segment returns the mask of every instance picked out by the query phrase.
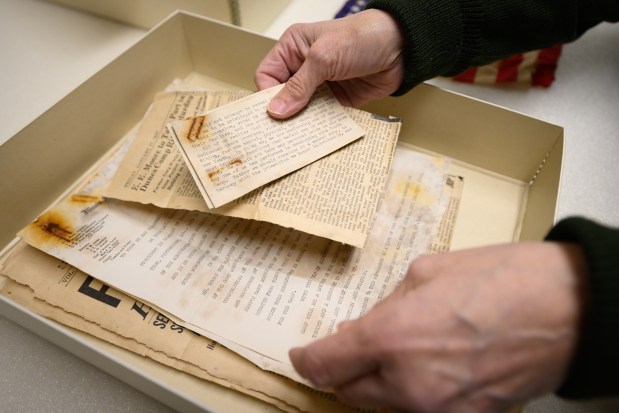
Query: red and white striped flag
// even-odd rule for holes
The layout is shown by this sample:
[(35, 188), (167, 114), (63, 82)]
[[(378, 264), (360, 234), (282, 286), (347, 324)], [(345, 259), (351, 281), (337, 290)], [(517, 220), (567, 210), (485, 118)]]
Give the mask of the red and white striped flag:
[(488, 65), (470, 68), (458, 75), (452, 78), (457, 81), (487, 85), (492, 85), (510, 83), (514, 83), (547, 88), (552, 84), (555, 79), (555, 73), (561, 52), (561, 44), (548, 48), (515, 55)]
[[(555, 73), (561, 50), (561, 44), (548, 48), (515, 55), (488, 65), (473, 67), (452, 78), (457, 81), (486, 85), (509, 84), (517, 84), (547, 88), (552, 84), (555, 78)], [(334, 18), (339, 18), (356, 13), (364, 9), (369, 0), (347, 0)]]

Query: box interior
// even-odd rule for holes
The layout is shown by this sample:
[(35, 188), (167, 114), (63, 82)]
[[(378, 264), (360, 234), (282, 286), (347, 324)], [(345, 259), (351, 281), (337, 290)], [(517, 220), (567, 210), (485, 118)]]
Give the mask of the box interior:
[[(194, 83), (213, 88), (236, 88), (255, 89), (253, 73), (262, 58), (274, 44), (273, 40), (249, 31), (184, 12), (178, 12), (150, 31), (145, 37), (0, 147), (0, 170), (4, 178), (1, 182), (0, 247), (9, 244), (19, 229), (35, 218), (100, 158), (140, 120), (155, 95), (176, 78), (187, 79)], [(452, 173), (465, 177), (464, 190), (451, 249), (518, 240), (541, 239), (553, 224), (559, 185), (563, 150), (563, 130), (559, 127), (479, 101), (428, 85), (421, 85), (404, 97), (382, 99), (362, 108), (375, 113), (402, 117), (403, 121), (399, 144), (452, 158)], [(176, 403), (165, 398), (166, 391), (178, 396), (178, 389), (169, 384), (183, 375), (168, 368), (136, 367), (138, 357), (125, 351), (113, 350), (93, 339), (79, 338), (87, 342), (94, 354), (113, 354), (115, 362), (96, 364), (122, 378), (126, 374), (113, 369), (139, 370), (144, 383), (129, 383), (168, 403)], [(44, 327), (31, 316), (29, 323), (41, 333), (67, 330), (52, 323)], [(184, 385), (183, 393), (189, 399), (203, 400), (199, 386)], [(76, 345), (73, 336), (61, 335), (50, 340), (70, 347)], [(2, 306), (4, 314), (10, 304), (4, 301)], [(158, 390), (151, 393), (152, 383)]]
[(48, 1), (121, 22), (127, 24), (147, 29), (152, 28), (167, 16), (178, 9), (185, 10), (222, 21), (245, 27), (262, 33), (269, 25), (289, 4), (291, 0), (173, 0), (108, 0), (104, 1), (92, 0), (46, 0)]
[[(8, 244), (17, 230), (33, 219), (137, 123), (156, 94), (176, 78), (186, 78), (211, 88), (237, 87), (254, 90), (253, 73), (263, 56), (274, 44), (273, 40), (243, 29), (179, 11), (155, 28), (133, 47), (111, 63), (0, 147), (0, 169), (7, 178), (0, 185), (2, 207), (0, 245)], [(453, 243), (454, 249), (521, 239), (541, 239), (553, 223), (561, 166), (563, 138), (562, 128), (476, 100), (423, 84), (404, 97), (383, 99), (367, 105), (364, 109), (376, 113), (401, 117), (404, 121), (399, 143), (453, 158), (453, 173), (465, 176), (465, 188)]]

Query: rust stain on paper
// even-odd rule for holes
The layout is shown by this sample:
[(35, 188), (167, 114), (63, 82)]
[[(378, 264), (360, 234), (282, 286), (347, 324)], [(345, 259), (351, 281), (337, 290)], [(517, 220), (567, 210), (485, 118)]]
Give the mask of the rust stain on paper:
[(191, 142), (193, 142), (202, 139), (207, 136), (202, 136), (202, 130), (207, 118), (205, 114), (200, 116), (197, 116), (191, 119), (190, 125), (186, 135), (186, 139)]
[(239, 166), (243, 164), (243, 162), (240, 158), (236, 158), (231, 161), (228, 162), (225, 166), (215, 169), (211, 171), (207, 172), (207, 176), (210, 181), (214, 184), (217, 184), (219, 181), (219, 177), (222, 172), (227, 168), (231, 168), (237, 166)]
[(217, 183), (219, 179), (218, 175), (222, 172), (224, 168), (219, 168), (217, 169), (216, 169), (207, 173), (208, 178), (211, 182), (216, 183)]
[(77, 194), (73, 194), (70, 198), (70, 202), (76, 204), (85, 204), (98, 203), (103, 201), (102, 197), (97, 195)]
[(41, 215), (26, 228), (32, 236), (36, 237), (38, 242), (45, 242), (63, 245), (72, 244), (76, 242), (76, 235), (75, 230), (73, 227), (72, 221), (69, 217), (57, 210), (51, 210)]

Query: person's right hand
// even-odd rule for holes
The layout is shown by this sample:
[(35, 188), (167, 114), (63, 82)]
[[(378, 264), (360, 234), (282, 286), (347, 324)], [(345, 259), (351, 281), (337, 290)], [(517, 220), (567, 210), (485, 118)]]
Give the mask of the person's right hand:
[(405, 278), (395, 291), (360, 318), (342, 323), (337, 332), (305, 347), (290, 350), (290, 358), (296, 370), (318, 388), (333, 389), (343, 401), (363, 407), (379, 407), (399, 411), (457, 413), (502, 412), (529, 399), (554, 390), (562, 383), (576, 350), (586, 298), (584, 282), (587, 270), (583, 249), (575, 244), (548, 242), (521, 242), (422, 256), (412, 262)]
[(389, 95), (398, 89), (402, 82), (404, 74), (404, 66), (402, 53), (403, 41), (398, 24), (388, 13), (378, 10), (367, 10), (344, 18), (316, 23), (292, 25), (282, 36), (276, 45), (265, 57), (257, 69), (255, 75), (255, 83), (260, 90), (283, 83), (287, 85), (273, 98), (268, 107), (271, 116), (282, 119), (292, 116), (305, 106), (318, 86), (325, 81), (330, 81), (331, 88), (338, 99), (343, 105), (357, 107), (369, 101)]

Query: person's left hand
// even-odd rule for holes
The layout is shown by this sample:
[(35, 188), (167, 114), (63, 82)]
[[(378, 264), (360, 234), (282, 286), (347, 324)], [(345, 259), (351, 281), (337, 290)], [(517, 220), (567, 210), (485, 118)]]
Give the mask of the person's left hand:
[(501, 412), (528, 399), (556, 389), (562, 382), (577, 344), (582, 307), (582, 280), (586, 270), (581, 248), (577, 245), (546, 242), (530, 242), (492, 246), (456, 252), (423, 256), (412, 262), (406, 278), (394, 292), (360, 319), (341, 324), (338, 332), (306, 347), (290, 350), (290, 358), (297, 371), (319, 388), (332, 388), (345, 402), (366, 407), (380, 407), (402, 411), (454, 413)]
[(295, 24), (288, 29), (261, 62), (255, 73), (255, 82), (259, 89), (263, 89), (284, 83), (284, 87), (269, 103), (268, 110), (271, 116), (282, 119), (287, 118), (301, 110), (307, 103), (318, 86), (328, 80), (334, 94), (343, 105), (357, 107), (365, 103), (388, 95), (394, 92), (402, 83), (404, 74), (403, 51), (403, 40), (398, 24), (390, 14), (380, 10), (373, 9), (363, 11), (340, 19), (304, 24)]

